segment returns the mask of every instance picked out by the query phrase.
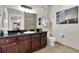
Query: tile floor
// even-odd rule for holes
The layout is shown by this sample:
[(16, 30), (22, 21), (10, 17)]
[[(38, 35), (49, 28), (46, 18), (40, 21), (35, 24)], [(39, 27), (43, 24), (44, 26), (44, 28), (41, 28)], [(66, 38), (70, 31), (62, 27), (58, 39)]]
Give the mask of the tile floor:
[(47, 46), (46, 47), (39, 50), (34, 53), (78, 53), (79, 51), (73, 49), (69, 47), (56, 43), (55, 42), (55, 47)]

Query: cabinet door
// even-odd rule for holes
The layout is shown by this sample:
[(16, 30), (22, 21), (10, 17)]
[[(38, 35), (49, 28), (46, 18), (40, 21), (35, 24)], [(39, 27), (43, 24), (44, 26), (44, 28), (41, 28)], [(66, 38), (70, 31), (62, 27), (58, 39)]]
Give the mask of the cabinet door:
[(11, 44), (2, 45), (1, 47), (2, 51), (2, 53), (17, 53), (18, 51), (18, 45), (15, 43), (13, 43)]
[(23, 53), (26, 52), (30, 52), (31, 48), (31, 41), (30, 36), (26, 35), (28, 36), (24, 35), (23, 36), (19, 36), (18, 39), (19, 40), (18, 44), (19, 48), (19, 52)]
[(47, 33), (41, 33), (41, 47), (45, 47), (47, 44)]
[(39, 34), (35, 34), (33, 35), (32, 36), (32, 51), (35, 51), (39, 49), (39, 45), (40, 41), (39, 42), (40, 38), (40, 35)]
[(19, 44), (19, 52), (23, 53), (28, 52), (32, 51), (31, 50), (31, 40), (30, 39), (28, 40), (20, 41)]

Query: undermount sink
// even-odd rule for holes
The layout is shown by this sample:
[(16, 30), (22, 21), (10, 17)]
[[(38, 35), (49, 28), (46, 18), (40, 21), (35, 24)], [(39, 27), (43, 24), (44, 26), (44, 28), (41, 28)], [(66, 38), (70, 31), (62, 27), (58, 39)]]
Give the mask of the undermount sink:
[(35, 31), (26, 31), (28, 32), (23, 32), (24, 34), (28, 34), (35, 33)]

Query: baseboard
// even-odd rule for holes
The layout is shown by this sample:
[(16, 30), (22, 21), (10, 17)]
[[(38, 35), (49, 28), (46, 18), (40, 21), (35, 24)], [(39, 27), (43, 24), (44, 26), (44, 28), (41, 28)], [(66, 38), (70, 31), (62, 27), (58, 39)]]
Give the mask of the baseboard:
[(68, 47), (74, 50), (79, 52), (79, 50), (74, 48), (61, 43), (56, 41), (55, 43)]

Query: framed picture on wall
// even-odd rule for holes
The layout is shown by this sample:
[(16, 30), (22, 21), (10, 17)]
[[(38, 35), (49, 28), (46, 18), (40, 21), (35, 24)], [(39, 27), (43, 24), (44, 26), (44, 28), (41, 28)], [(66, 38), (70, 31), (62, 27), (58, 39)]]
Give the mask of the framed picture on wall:
[(61, 11), (56, 13), (56, 24), (77, 24), (78, 22), (78, 7), (77, 6), (75, 7)]

